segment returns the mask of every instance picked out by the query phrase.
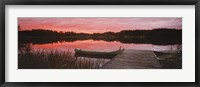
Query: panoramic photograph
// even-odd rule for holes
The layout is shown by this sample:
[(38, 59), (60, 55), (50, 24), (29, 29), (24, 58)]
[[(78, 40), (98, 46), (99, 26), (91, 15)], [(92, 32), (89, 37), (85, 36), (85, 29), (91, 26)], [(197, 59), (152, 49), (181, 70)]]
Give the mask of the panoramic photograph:
[(18, 26), (16, 26), (18, 29), (18, 69), (182, 69), (182, 17), (18, 17)]

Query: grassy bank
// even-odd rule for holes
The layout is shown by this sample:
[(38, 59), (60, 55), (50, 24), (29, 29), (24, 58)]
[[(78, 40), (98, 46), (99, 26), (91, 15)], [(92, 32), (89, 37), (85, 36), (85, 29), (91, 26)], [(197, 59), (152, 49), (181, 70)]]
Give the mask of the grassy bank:
[(101, 59), (97, 59), (83, 58), (78, 58), (73, 55), (75, 54), (69, 51), (65, 51), (51, 50), (30, 50), (28, 51), (20, 51), (18, 54), (18, 68), (21, 69), (85, 69), (96, 68), (100, 68), (101, 66), (105, 61)]
[(161, 64), (162, 68), (167, 69), (182, 69), (182, 52), (170, 53), (162, 52), (158, 52), (154, 51), (155, 54), (158, 58), (159, 63)]

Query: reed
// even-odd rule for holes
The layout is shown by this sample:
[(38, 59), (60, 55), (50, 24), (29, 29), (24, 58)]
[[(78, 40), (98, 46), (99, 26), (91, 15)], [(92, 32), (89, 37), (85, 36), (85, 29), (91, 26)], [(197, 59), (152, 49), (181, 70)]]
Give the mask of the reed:
[(69, 51), (51, 50), (31, 50), (27, 51), (22, 51), (18, 53), (18, 68), (21, 69), (89, 69), (93, 68), (95, 69), (100, 68), (105, 61), (105, 59), (98, 59), (78, 57), (78, 58), (74, 56), (74, 53)]

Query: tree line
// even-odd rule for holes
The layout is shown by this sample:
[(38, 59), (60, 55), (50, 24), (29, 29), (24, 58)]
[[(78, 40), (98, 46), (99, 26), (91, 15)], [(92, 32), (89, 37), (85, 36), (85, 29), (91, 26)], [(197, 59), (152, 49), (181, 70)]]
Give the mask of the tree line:
[(66, 32), (61, 32), (49, 30), (42, 29), (26, 30), (22, 31), (18, 31), (19, 44), (20, 43), (31, 43), (36, 44), (51, 43), (59, 41), (64, 41), (71, 42), (79, 40), (88, 40), (90, 39), (95, 40), (99, 40), (110, 41), (110, 42), (114, 41), (118, 41), (122, 43), (142, 43), (151, 44), (164, 45), (177, 44), (181, 44), (182, 42), (182, 30), (165, 28), (157, 28), (159, 29), (145, 30), (123, 30), (119, 32), (110, 32), (112, 31), (101, 33), (95, 33), (91, 34), (87, 33)]

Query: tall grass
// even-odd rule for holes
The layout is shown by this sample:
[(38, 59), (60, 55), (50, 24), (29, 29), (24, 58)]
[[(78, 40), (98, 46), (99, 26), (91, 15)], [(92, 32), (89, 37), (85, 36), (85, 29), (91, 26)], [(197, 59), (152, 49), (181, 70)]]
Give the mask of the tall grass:
[(84, 58), (78, 58), (73, 55), (75, 54), (69, 51), (51, 50), (29, 50), (27, 51), (20, 51), (18, 54), (18, 68), (21, 69), (87, 69), (96, 68), (100, 68), (105, 61), (104, 59), (100, 59)]

